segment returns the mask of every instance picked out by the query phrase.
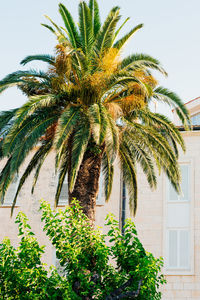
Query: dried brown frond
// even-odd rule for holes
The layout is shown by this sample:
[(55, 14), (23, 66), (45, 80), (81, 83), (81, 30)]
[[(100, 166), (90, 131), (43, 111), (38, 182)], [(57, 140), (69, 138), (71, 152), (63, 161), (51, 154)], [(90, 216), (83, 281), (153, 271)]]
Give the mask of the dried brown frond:
[(55, 135), (56, 130), (57, 126), (58, 123), (56, 121), (55, 123), (48, 127), (46, 131), (45, 135), (40, 138), (40, 141), (45, 140), (51, 140)]
[(122, 114), (122, 110), (119, 104), (110, 102), (111, 103), (106, 103), (105, 106), (108, 111), (114, 120), (117, 120)]
[(55, 91), (59, 91), (67, 88), (67, 87), (70, 83), (70, 77), (72, 73), (72, 60), (70, 52), (70, 50), (67, 46), (62, 44), (58, 44), (55, 48), (56, 48), (56, 59), (54, 65), (50, 67), (48, 72), (52, 75), (55, 75), (52, 79), (52, 86)]

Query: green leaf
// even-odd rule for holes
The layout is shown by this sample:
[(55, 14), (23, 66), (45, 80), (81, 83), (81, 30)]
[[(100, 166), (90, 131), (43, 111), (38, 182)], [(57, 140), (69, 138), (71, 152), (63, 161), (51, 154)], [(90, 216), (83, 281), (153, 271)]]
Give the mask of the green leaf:
[(143, 24), (140, 24), (135, 27), (127, 34), (118, 41), (115, 43), (113, 47), (119, 50), (123, 49), (122, 48), (125, 44), (135, 33), (136, 32), (143, 27)]
[(43, 54), (39, 55), (32, 55), (28, 56), (20, 62), (20, 64), (25, 65), (30, 62), (35, 61), (41, 61), (46, 62), (52, 65), (55, 63), (55, 57), (51, 55)]
[(91, 51), (94, 41), (94, 35), (92, 26), (92, 22), (90, 10), (84, 1), (81, 1), (79, 4), (79, 26), (81, 41), (81, 46), (83, 51), (87, 58)]
[(109, 49), (112, 45), (115, 33), (116, 26), (120, 18), (119, 13), (120, 8), (116, 6), (111, 10), (98, 35), (96, 39), (96, 42), (95, 47), (100, 56), (103, 54), (105, 50)]
[(69, 39), (72, 45), (75, 49), (79, 48), (81, 43), (80, 40), (79, 34), (74, 22), (74, 21), (70, 13), (67, 9), (63, 4), (59, 4), (59, 11), (61, 15), (68, 33)]
[(95, 38), (99, 32), (101, 27), (101, 23), (100, 18), (98, 2), (95, 0), (90, 0), (89, 2), (89, 6), (91, 14), (93, 30), (93, 31)]
[(79, 127), (73, 136), (72, 154), (71, 157), (71, 169), (70, 180), (70, 184), (69, 188), (70, 192), (73, 192), (74, 187), (78, 173), (85, 153), (87, 148), (88, 143), (91, 135), (89, 122), (85, 118), (84, 123), (82, 119), (82, 121)]

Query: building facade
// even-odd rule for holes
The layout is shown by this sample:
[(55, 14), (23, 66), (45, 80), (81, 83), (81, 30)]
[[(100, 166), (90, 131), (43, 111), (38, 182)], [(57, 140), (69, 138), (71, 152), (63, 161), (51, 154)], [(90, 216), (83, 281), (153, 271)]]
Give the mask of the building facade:
[[(182, 174), (182, 194), (178, 195), (171, 186), (164, 174), (158, 175), (158, 184), (156, 191), (151, 191), (141, 170), (138, 170), (138, 187), (139, 189), (137, 214), (134, 220), (140, 237), (146, 250), (152, 252), (156, 257), (163, 256), (165, 263), (163, 271), (168, 282), (163, 291), (163, 300), (169, 300), (174, 299), (178, 300), (193, 299), (200, 299), (200, 97), (187, 103), (186, 105), (191, 114), (192, 123), (194, 124), (192, 131), (184, 131), (178, 122), (178, 118), (174, 115), (175, 123), (179, 128), (185, 141), (186, 147), (186, 153), (180, 152), (180, 157), (179, 161)], [(42, 198), (50, 202), (53, 207), (57, 180), (54, 170), (54, 154), (50, 153), (44, 165), (33, 196), (30, 192), (33, 179), (33, 175), (30, 175), (19, 195), (19, 199), (12, 218), (10, 216), (10, 209), (18, 181), (18, 176), (10, 187), (5, 199), (4, 205), (0, 207), (0, 218), (1, 222), (0, 233), (0, 241), (7, 235), (15, 246), (18, 244), (17, 229), (15, 222), (15, 216), (21, 210), (29, 217), (30, 224), (40, 243), (46, 245), (46, 254), (44, 260), (48, 265), (55, 264), (55, 254), (53, 248), (42, 230), (42, 224), (40, 220), (39, 201)], [(121, 181), (119, 169), (115, 168), (115, 172), (112, 195), (109, 202), (105, 203), (102, 186), (102, 180), (100, 177), (100, 184), (99, 195), (97, 201), (97, 225), (103, 226), (107, 212), (112, 212), (121, 223), (121, 219), (124, 214), (129, 218), (128, 204), (124, 205), (123, 197), (123, 187)], [(67, 205), (67, 181), (63, 187), (59, 203), (61, 207)], [(20, 171), (22, 173), (26, 166), (26, 161)], [(2, 168), (5, 162), (1, 162), (0, 168)]]

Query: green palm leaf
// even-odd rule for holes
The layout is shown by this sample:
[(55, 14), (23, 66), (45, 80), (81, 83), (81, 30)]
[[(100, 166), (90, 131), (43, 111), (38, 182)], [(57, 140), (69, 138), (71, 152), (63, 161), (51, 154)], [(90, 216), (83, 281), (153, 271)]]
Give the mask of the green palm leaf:
[(105, 151), (103, 157), (102, 162), (104, 178), (104, 185), (106, 201), (108, 201), (111, 195), (113, 182), (114, 172), (114, 168), (110, 161), (110, 158), (107, 152), (108, 151)]
[(34, 155), (20, 179), (16, 193), (14, 198), (13, 201), (11, 212), (11, 216), (12, 215), (14, 208), (16, 204), (17, 198), (22, 187), (26, 180), (33, 170), (38, 164), (43, 157), (46, 157), (50, 150), (52, 145), (52, 141), (49, 141), (40, 147)]
[(128, 189), (129, 197), (129, 203), (130, 211), (135, 215), (137, 208), (137, 178), (136, 171), (134, 163), (131, 159), (127, 153), (126, 149), (122, 146), (121, 146), (119, 151), (121, 163), (121, 168), (123, 176), (123, 179)]
[(68, 159), (66, 155), (64, 159), (63, 159), (59, 173), (58, 183), (55, 197), (55, 205), (57, 206), (59, 201), (60, 195), (64, 181), (68, 170)]
[(92, 18), (92, 23), (94, 36), (96, 37), (99, 32), (99, 31), (101, 27), (101, 23), (100, 19), (99, 10), (98, 4), (96, 0), (90, 0), (89, 2), (89, 6)]
[(135, 33), (136, 32), (143, 27), (143, 24), (140, 24), (135, 27), (127, 34), (118, 41), (115, 43), (113, 47), (119, 50), (123, 49), (122, 48), (125, 44)]
[(79, 170), (80, 167), (85, 153), (87, 148), (88, 143), (91, 135), (90, 130), (90, 125), (89, 123), (86, 119), (80, 126), (73, 136), (73, 141), (71, 159), (71, 172), (69, 188), (70, 192), (73, 192), (74, 187)]
[(88, 56), (91, 50), (91, 48), (94, 42), (94, 35), (92, 26), (92, 22), (90, 10), (84, 1), (81, 1), (79, 5), (79, 28), (81, 36), (81, 46), (83, 51), (86, 56)]
[(56, 133), (55, 142), (57, 150), (58, 149), (60, 149), (63, 144), (66, 143), (69, 137), (80, 118), (80, 112), (78, 108), (76, 107), (70, 107), (65, 110), (60, 117), (58, 127)]
[(137, 70), (150, 68), (151, 69), (156, 70), (160, 72), (165, 75), (167, 75), (166, 71), (163, 69), (158, 60), (148, 55), (144, 54), (135, 54), (130, 56), (129, 56), (123, 60), (119, 67), (120, 69), (125, 70), (137, 71)]
[(168, 104), (169, 105), (175, 108), (178, 115), (184, 125), (187, 129), (190, 127), (191, 122), (189, 116), (188, 110), (187, 109), (181, 100), (178, 96), (178, 95), (165, 88), (161, 87), (156, 88), (154, 91), (153, 97), (158, 100)]
[(116, 26), (120, 18), (119, 13), (119, 7), (114, 7), (109, 14), (100, 31), (96, 39), (96, 42), (95, 47), (100, 56), (104, 53), (105, 50), (109, 49), (112, 45), (115, 34), (115, 32)]
[(28, 56), (21, 61), (20, 64), (25, 65), (30, 62), (35, 61), (42, 61), (48, 63), (52, 65), (55, 63), (55, 57), (51, 55), (46, 54), (42, 54), (40, 55), (32, 55)]
[(81, 44), (79, 34), (72, 17), (70, 13), (67, 9), (63, 4), (59, 4), (59, 11), (61, 15), (64, 22), (65, 26), (66, 27), (69, 39), (72, 45), (75, 49), (79, 48)]

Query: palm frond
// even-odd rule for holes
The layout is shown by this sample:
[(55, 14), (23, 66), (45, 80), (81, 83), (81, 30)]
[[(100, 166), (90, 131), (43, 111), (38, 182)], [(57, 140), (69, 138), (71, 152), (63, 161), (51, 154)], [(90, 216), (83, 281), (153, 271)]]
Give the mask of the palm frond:
[(59, 26), (54, 22), (53, 21), (49, 16), (45, 15), (45, 18), (50, 21), (50, 22), (56, 29), (56, 31), (55, 31), (51, 29), (53, 27), (47, 26), (49, 25), (45, 26), (45, 24), (41, 24), (46, 27), (53, 32), (57, 37), (59, 43), (65, 42), (67, 40), (63, 32)]
[(145, 124), (153, 126), (156, 126), (161, 133), (164, 132), (166, 137), (171, 138), (174, 142), (179, 144), (184, 152), (185, 150), (185, 144), (181, 134), (177, 127), (165, 116), (157, 113), (154, 113), (147, 109), (143, 110), (142, 109), (139, 113), (139, 117)]
[(127, 34), (118, 41), (115, 43), (113, 47), (119, 50), (123, 49), (122, 48), (125, 44), (135, 33), (136, 32), (143, 27), (143, 24), (140, 24), (135, 27)]
[(37, 78), (41, 78), (44, 79), (49, 80), (49, 75), (46, 73), (42, 71), (38, 71), (33, 69), (31, 69), (27, 71), (17, 71), (12, 73), (8, 75), (3, 79), (0, 82), (0, 87), (3, 88), (1, 87), (11, 86), (11, 85), (25, 82), (25, 78), (28, 79), (29, 77), (29, 79), (33, 77)]
[(5, 132), (7, 132), (9, 129), (11, 125), (12, 127), (13, 118), (15, 117), (17, 110), (18, 112), (18, 107), (17, 109), (7, 110), (9, 111), (4, 111), (0, 112), (0, 137), (2, 138), (4, 136)]
[(28, 165), (26, 169), (21, 177), (18, 185), (17, 190), (14, 197), (12, 206), (11, 211), (11, 216), (13, 213), (14, 207), (15, 207), (18, 195), (26, 180), (33, 170), (38, 164), (41, 159), (45, 156), (46, 158), (46, 155), (49, 151), (52, 145), (52, 141), (49, 141), (40, 147), (34, 155)]
[(101, 28), (101, 24), (99, 10), (98, 2), (95, 0), (90, 0), (89, 2), (89, 6), (92, 18), (92, 24), (94, 36), (96, 37), (99, 32), (100, 28)]
[(71, 157), (71, 171), (69, 185), (69, 192), (73, 192), (74, 187), (79, 170), (85, 153), (87, 149), (88, 143), (91, 135), (90, 130), (90, 125), (89, 123), (86, 119), (84, 122), (81, 122), (80, 126), (73, 136), (72, 154)]
[(174, 107), (179, 117), (186, 129), (190, 128), (191, 124), (189, 113), (186, 107), (181, 100), (178, 95), (171, 91), (167, 89), (162, 87), (158, 87), (158, 88), (154, 90), (154, 92), (153, 97), (158, 100), (168, 104), (168, 105)]
[(109, 156), (107, 152), (108, 151), (105, 151), (102, 160), (103, 171), (104, 179), (104, 185), (106, 201), (108, 201), (110, 197), (112, 189), (114, 173), (114, 168), (110, 161)]
[(53, 29), (54, 28), (46, 24), (42, 23), (41, 24), (42, 26), (48, 29), (53, 33), (56, 34), (56, 31)]
[(91, 50), (91, 48), (94, 42), (94, 35), (92, 26), (92, 22), (90, 10), (89, 8), (84, 1), (81, 1), (79, 4), (79, 28), (81, 36), (81, 46), (83, 51), (86, 56), (88, 56)]
[(80, 119), (80, 113), (79, 108), (75, 107), (70, 107), (65, 110), (60, 117), (58, 127), (57, 125), (57, 129), (55, 139), (56, 148), (59, 149), (60, 149), (64, 142), (65, 143), (67, 141), (75, 126)]
[(61, 15), (64, 22), (65, 26), (66, 27), (69, 39), (72, 45), (75, 49), (79, 48), (81, 44), (80, 39), (80, 37), (77, 29), (73, 19), (70, 13), (64, 5), (60, 3), (59, 6), (59, 11)]
[(121, 30), (130, 19), (130, 17), (126, 18), (126, 19), (122, 24), (117, 30), (115, 33), (114, 40), (115, 40), (118, 35), (119, 34)]
[(165, 75), (167, 75), (166, 71), (163, 68), (158, 60), (146, 54), (134, 54), (132, 55), (127, 57), (123, 59), (123, 60), (119, 66), (120, 69), (122, 70), (126, 70), (137, 71), (137, 70), (150, 68), (150, 69), (159, 71), (160, 72)]
[(102, 55), (104, 51), (110, 48), (113, 42), (113, 38), (114, 40), (116, 26), (120, 18), (119, 13), (120, 8), (117, 6), (110, 11), (110, 12), (101, 29), (96, 39), (97, 43), (96, 41), (95, 47), (100, 56)]
[(39, 61), (46, 62), (52, 65), (55, 63), (55, 57), (51, 55), (47, 54), (42, 54), (40, 55), (32, 55), (28, 56), (21, 61), (20, 64), (25, 65), (30, 62), (35, 61)]
[(108, 126), (107, 133), (105, 141), (107, 150), (109, 154), (111, 162), (112, 163), (113, 163), (118, 153), (119, 147), (119, 135), (118, 128), (115, 122), (109, 114), (108, 112), (107, 116), (108, 120)]
[(119, 152), (120, 156), (121, 166), (122, 173), (123, 175), (123, 179), (127, 187), (129, 196), (129, 205), (131, 213), (132, 213), (135, 215), (137, 208), (137, 178), (135, 166), (134, 162), (131, 160), (124, 147), (121, 145)]
[(94, 104), (89, 107), (88, 114), (90, 120), (90, 124), (92, 132), (93, 137), (95, 141), (97, 144), (98, 145), (100, 144), (100, 140), (101, 126), (101, 121), (100, 108), (98, 104)]
[(36, 168), (36, 171), (35, 172), (33, 181), (31, 191), (32, 195), (34, 193), (35, 187), (37, 183), (40, 172), (41, 169), (46, 158), (49, 153), (49, 152), (51, 149), (50, 147), (49, 150), (44, 153), (44, 154), (40, 159)]
[(28, 154), (38, 142), (41, 137), (45, 134), (47, 129), (53, 124), (57, 121), (58, 116), (55, 112), (50, 114), (46, 113), (46, 115), (42, 117), (41, 115), (35, 116), (31, 116), (25, 120), (19, 128), (14, 126), (10, 131), (6, 137), (4, 142), (3, 149), (5, 155), (10, 155), (10, 153), (13, 153), (12, 166), (11, 164), (12, 170), (18, 170), (20, 166)]
[(157, 182), (154, 165), (154, 163), (151, 156), (149, 152), (149, 150), (143, 142), (138, 142), (132, 143), (133, 136), (128, 134), (130, 133), (125, 131), (123, 135), (123, 144), (132, 161), (135, 161), (140, 164), (141, 167), (144, 173), (151, 188), (156, 188)]
[(57, 206), (59, 201), (60, 195), (64, 181), (68, 170), (68, 158), (66, 154), (61, 164), (60, 170), (59, 171), (59, 175), (57, 188), (55, 198), (55, 206)]

